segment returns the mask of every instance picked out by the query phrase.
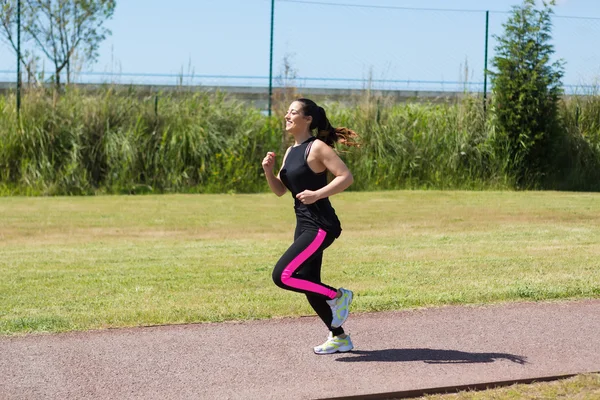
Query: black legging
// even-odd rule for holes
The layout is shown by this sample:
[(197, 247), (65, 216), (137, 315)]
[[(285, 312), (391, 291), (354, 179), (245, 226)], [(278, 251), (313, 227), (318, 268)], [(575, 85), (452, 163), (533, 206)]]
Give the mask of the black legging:
[(321, 282), (321, 270), (323, 251), (334, 242), (335, 237), (321, 229), (310, 227), (304, 227), (298, 224), (295, 231), (294, 242), (277, 262), (272, 274), (274, 283), (281, 288), (305, 294), (310, 304), (334, 336), (341, 335), (345, 331), (341, 328), (331, 328), (332, 316), (331, 309), (326, 300), (335, 298), (338, 290)]

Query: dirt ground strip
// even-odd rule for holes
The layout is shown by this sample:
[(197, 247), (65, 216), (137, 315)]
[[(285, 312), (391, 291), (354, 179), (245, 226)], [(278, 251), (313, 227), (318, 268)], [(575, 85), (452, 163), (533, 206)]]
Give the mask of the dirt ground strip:
[(257, 321), (167, 326), (0, 338), (0, 399), (318, 399), (394, 392), (600, 371), (600, 300), (562, 302), (522, 303), (472, 307), (453, 307), (351, 315), (345, 326), (356, 347), (350, 353), (320, 356), (313, 354), (312, 347), (325, 341), (327, 332), (318, 319), (310, 317)]

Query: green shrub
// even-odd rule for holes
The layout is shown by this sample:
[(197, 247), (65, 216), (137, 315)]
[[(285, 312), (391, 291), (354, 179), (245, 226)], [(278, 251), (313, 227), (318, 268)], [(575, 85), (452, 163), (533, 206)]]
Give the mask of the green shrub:
[(492, 73), (493, 97), (492, 105), (497, 131), (495, 137), (496, 153), (506, 152), (503, 158), (508, 161), (505, 165), (506, 172), (516, 177), (519, 187), (536, 187), (543, 183), (545, 176), (554, 172), (552, 162), (560, 149), (558, 145), (561, 141), (558, 114), (559, 97), (562, 93), (561, 80), (563, 73), (562, 60), (551, 63), (550, 59), (554, 52), (551, 42), (551, 25), (552, 3), (543, 3), (543, 8), (539, 10), (535, 8), (535, 0), (524, 0), (520, 6), (513, 7), (512, 15), (504, 25), (504, 34), (497, 38), (499, 43), (496, 49), (496, 55), (493, 59), (493, 66), (498, 70)]

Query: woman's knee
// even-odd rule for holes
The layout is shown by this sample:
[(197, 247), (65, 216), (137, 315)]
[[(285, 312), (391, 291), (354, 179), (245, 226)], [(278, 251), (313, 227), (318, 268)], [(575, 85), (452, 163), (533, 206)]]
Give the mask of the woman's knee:
[(272, 279), (275, 284), (276, 285), (281, 288), (285, 288), (286, 285), (284, 283), (282, 277), (282, 271), (280, 267), (279, 269), (276, 265), (272, 273)]

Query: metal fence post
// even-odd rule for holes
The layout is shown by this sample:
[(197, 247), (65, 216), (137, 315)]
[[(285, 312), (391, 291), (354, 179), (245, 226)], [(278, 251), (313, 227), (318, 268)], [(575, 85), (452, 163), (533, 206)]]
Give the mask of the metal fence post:
[(489, 9), (486, 13), (486, 17), (485, 38), (485, 49), (484, 72), (484, 78), (483, 101), (483, 109), (485, 114), (487, 108), (487, 74), (488, 68), (487, 70), (488, 58), (488, 42), (489, 20)]
[(17, 0), (17, 84), (16, 103), (17, 119), (19, 122), (20, 118), (21, 96), (21, 73), (20, 69), (21, 53), (21, 0)]
[(274, 12), (275, 0), (272, 0), (271, 5), (271, 19), (270, 42), (270, 55), (269, 78), (269, 88), (268, 111), (268, 116), (270, 117), (272, 113), (272, 82), (273, 60), (273, 46), (274, 24)]

